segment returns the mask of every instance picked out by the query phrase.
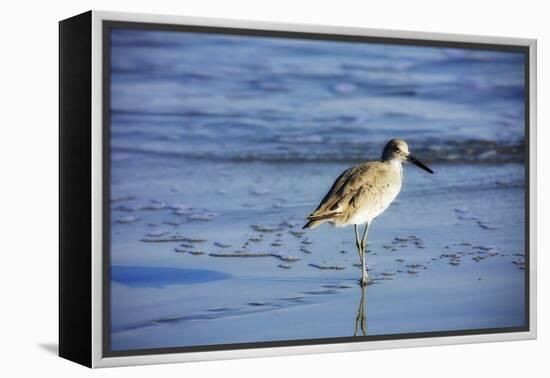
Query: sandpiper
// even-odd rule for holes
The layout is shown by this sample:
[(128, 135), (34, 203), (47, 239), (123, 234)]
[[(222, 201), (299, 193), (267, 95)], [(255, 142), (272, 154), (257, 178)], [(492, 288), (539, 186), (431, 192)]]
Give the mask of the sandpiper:
[[(369, 282), (367, 271), (365, 249), (368, 229), (373, 220), (387, 209), (401, 191), (403, 176), (402, 163), (407, 161), (412, 163), (432, 174), (432, 170), (411, 155), (407, 143), (401, 139), (392, 139), (386, 145), (383, 151), (381, 161), (365, 162), (352, 167), (343, 172), (336, 180), (315, 211), (307, 217), (308, 221), (302, 228), (307, 229), (316, 228), (326, 221), (337, 227), (354, 226), (356, 243), (362, 269), (361, 286), (366, 286)], [(358, 225), (365, 225), (363, 236), (359, 238)]]

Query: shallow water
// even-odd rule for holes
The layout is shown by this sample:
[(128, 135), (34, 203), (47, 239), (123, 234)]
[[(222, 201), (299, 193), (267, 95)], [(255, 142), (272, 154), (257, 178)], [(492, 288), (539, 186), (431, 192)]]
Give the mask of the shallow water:
[[(157, 288), (155, 279), (147, 286), (114, 281), (112, 285), (113, 349), (234, 343), (239, 342), (351, 336), (360, 299), (358, 259), (351, 228), (337, 229), (326, 226), (300, 234), (301, 219), (313, 208), (326, 189), (326, 184), (342, 166), (326, 164), (231, 164), (213, 163), (207, 166), (176, 166), (167, 171), (150, 167), (137, 183), (112, 186), (136, 198), (122, 202), (136, 209), (153, 198), (166, 204), (162, 210), (134, 210), (140, 219), (132, 224), (112, 223), (112, 263), (117, 266), (168, 267), (216, 272), (231, 276), (221, 280), (169, 282)], [(369, 274), (375, 283), (366, 289), (368, 335), (520, 326), (524, 323), (523, 251), (523, 191), (520, 164), (498, 166), (460, 165), (435, 165), (436, 175), (429, 176), (413, 167), (407, 167), (405, 187), (397, 201), (371, 227), (368, 247)], [(189, 220), (193, 211), (203, 212), (205, 206), (218, 215), (210, 221)], [(176, 215), (170, 207), (183, 198), (189, 203), (188, 215)], [(271, 188), (271, 194), (249, 196), (250, 182)], [(145, 234), (159, 228), (166, 234), (155, 242), (141, 242)], [(123, 176), (125, 170), (134, 171), (133, 162), (129, 160), (113, 173)], [(493, 226), (490, 230), (480, 226), (479, 221)], [(113, 219), (126, 211), (112, 211)], [(283, 270), (278, 256), (287, 259)], [(216, 187), (224, 187), (224, 193), (216, 193)], [(166, 158), (157, 162), (166, 168)], [(321, 270), (318, 266), (339, 268)], [(195, 250), (205, 253), (193, 256)], [(490, 168), (491, 176), (483, 175)], [(305, 246), (310, 253), (301, 252)], [(174, 221), (178, 226), (165, 224)], [(169, 242), (176, 235), (178, 241)]]
[(436, 173), (431, 176), (413, 166), (406, 166), (404, 187), (396, 202), (371, 226), (368, 243), (369, 274), (374, 283), (365, 289), (365, 334), (370, 335), (522, 326), (524, 322), (524, 207), (522, 57), (514, 54), (448, 49), (385, 46), (252, 38), (244, 40), (212, 35), (118, 31), (113, 36), (111, 234), (111, 340), (113, 350), (337, 337), (363, 334), (355, 325), (363, 295), (357, 283), (360, 273), (352, 228), (335, 229), (327, 225), (302, 233), (304, 218), (312, 211), (341, 171), (358, 161), (378, 159), (384, 141), (395, 136), (405, 137), (418, 158), (428, 161)]

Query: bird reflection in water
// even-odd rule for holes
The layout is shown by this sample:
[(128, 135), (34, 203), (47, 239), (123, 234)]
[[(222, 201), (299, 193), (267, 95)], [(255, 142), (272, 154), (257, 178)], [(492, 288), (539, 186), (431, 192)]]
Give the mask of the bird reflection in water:
[(360, 336), (367, 336), (367, 326), (366, 322), (367, 318), (366, 305), (366, 294), (367, 286), (360, 286), (361, 292), (361, 297), (355, 321), (354, 336), (358, 336), (359, 328), (361, 332)]

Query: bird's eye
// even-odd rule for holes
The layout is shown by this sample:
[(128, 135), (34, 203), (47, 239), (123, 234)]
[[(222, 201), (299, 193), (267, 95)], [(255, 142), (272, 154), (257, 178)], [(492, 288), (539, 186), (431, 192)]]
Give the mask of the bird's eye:
[(396, 146), (395, 148), (394, 146), (394, 151), (396, 152), (400, 152), (400, 148)]

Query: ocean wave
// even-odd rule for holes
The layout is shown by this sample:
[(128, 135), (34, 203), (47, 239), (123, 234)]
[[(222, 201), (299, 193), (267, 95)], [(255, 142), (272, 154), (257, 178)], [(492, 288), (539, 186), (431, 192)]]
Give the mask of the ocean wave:
[(347, 43), (278, 38), (258, 38), (198, 33), (118, 30), (112, 32), (111, 81), (111, 135), (113, 156), (123, 160), (133, 155), (172, 156), (179, 158), (242, 162), (253, 161), (278, 162), (355, 162), (379, 158), (384, 143), (393, 136), (406, 139), (415, 155), (428, 162), (445, 163), (495, 163), (524, 161), (524, 75), (522, 54), (466, 49)]
[[(145, 155), (200, 160), (236, 162), (256, 162), (279, 163), (310, 162), (348, 162), (352, 163), (379, 158), (381, 148), (379, 143), (351, 144), (343, 142), (330, 145), (318, 143), (318, 139), (313, 138), (309, 140), (302, 140), (297, 144), (286, 144), (278, 145), (273, 143), (263, 146), (259, 145), (254, 148), (245, 149), (203, 148), (199, 146), (177, 144), (177, 146), (156, 143), (151, 145), (125, 146), (121, 144), (113, 143), (111, 152), (138, 155)], [(422, 143), (414, 142), (414, 155), (428, 163), (467, 163), (484, 164), (507, 163), (523, 163), (525, 156), (525, 146), (523, 141), (504, 144), (486, 140), (440, 141), (427, 140)]]

